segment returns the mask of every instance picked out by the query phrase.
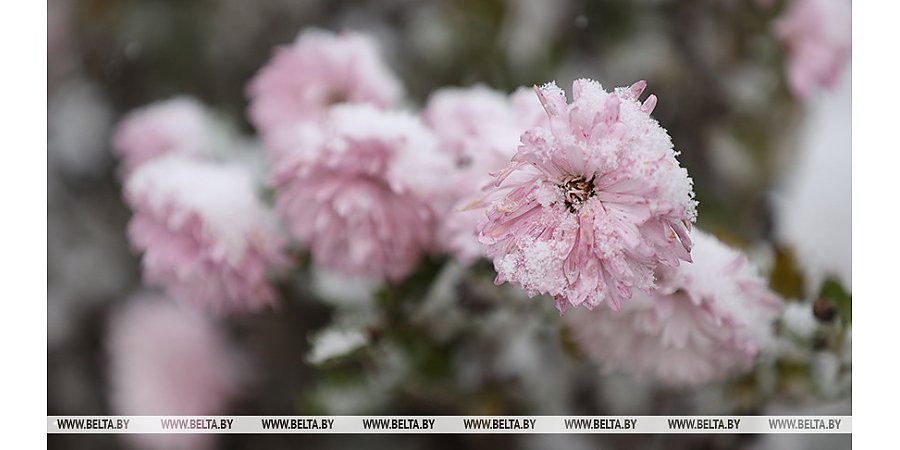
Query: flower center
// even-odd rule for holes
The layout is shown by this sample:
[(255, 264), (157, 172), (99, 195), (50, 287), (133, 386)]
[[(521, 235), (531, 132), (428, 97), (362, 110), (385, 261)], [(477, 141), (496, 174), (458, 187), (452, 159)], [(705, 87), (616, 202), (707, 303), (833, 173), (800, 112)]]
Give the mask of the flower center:
[(566, 205), (570, 212), (576, 213), (582, 204), (595, 194), (594, 187), (593, 178), (587, 179), (583, 176), (568, 176), (563, 179), (563, 184), (560, 186), (563, 191)]

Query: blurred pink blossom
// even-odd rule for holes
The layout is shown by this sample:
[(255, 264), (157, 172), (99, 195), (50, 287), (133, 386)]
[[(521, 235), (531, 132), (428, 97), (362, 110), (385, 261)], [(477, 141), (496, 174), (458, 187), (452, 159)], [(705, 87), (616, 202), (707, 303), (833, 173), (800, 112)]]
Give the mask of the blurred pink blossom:
[(584, 311), (571, 315), (568, 320), (576, 342), (583, 351), (606, 371), (621, 371), (651, 377), (671, 386), (689, 386), (720, 380), (750, 369), (760, 351), (770, 344), (772, 323), (781, 308), (781, 300), (767, 288), (767, 283), (746, 260), (743, 254), (726, 246), (714, 237), (695, 229), (692, 235), (694, 245), (692, 264), (682, 264), (675, 268), (662, 268), (658, 289), (654, 294), (638, 293), (618, 313), (604, 310)]
[(457, 167), (452, 176), (454, 180), (449, 194), (451, 201), (440, 223), (438, 242), (464, 264), (469, 265), (484, 254), (484, 249), (477, 239), (476, 232), (477, 224), (484, 216), (484, 209), (466, 208), (481, 197), (482, 188), (488, 185), (492, 179), (489, 173), (502, 169), (516, 152), (521, 134), (530, 128), (547, 124), (547, 116), (531, 89), (521, 88), (509, 96), (482, 86), (468, 88), (446, 88), (436, 91), (430, 98), (423, 114), (426, 124), (435, 132), (443, 148), (456, 158)]
[(529, 295), (548, 294), (554, 297), (561, 312), (569, 305), (584, 305), (590, 309), (605, 301), (616, 311), (633, 293), (634, 288), (649, 290), (654, 286), (653, 271), (659, 264), (677, 266), (681, 260), (690, 261), (691, 242), (688, 234), (695, 216), (692, 183), (685, 169), (680, 167), (669, 136), (650, 115), (657, 99), (652, 95), (642, 103), (637, 100), (647, 84), (642, 81), (608, 94), (597, 82), (581, 79), (573, 83), (573, 102), (568, 105), (564, 92), (553, 83), (535, 89), (549, 117), (549, 127), (533, 128), (522, 135), (520, 148), (509, 165), (497, 174), (487, 217), (478, 227), (480, 241), (487, 246), (487, 255), (493, 259), (498, 283), (509, 281), (521, 285)]
[(298, 123), (321, 120), (331, 105), (342, 103), (364, 103), (383, 108), (395, 104), (402, 92), (402, 85), (380, 57), (375, 41), (369, 36), (353, 32), (332, 33), (316, 29), (310, 29), (300, 34), (292, 45), (277, 47), (272, 58), (247, 85), (247, 94), (250, 99), (249, 117), (269, 147), (278, 150), (294, 145), (293, 134)]
[[(237, 396), (244, 375), (236, 352), (230, 348), (221, 330), (208, 318), (189, 308), (182, 308), (167, 299), (149, 294), (141, 294), (132, 299), (113, 317), (107, 341), (107, 348), (110, 354), (109, 377), (111, 386), (110, 403), (114, 413), (124, 415), (218, 415), (226, 413), (229, 403)], [(203, 449), (212, 447), (214, 435), (204, 434), (140, 434), (128, 436), (141, 448), (174, 450), (179, 449)]]
[(515, 153), (521, 134), (528, 129), (546, 123), (546, 114), (531, 89), (520, 88), (510, 95), (480, 85), (467, 88), (442, 88), (432, 94), (422, 114), (425, 122), (434, 132), (444, 146), (461, 160), (487, 160), (486, 166), (503, 167)]
[(295, 238), (310, 248), (316, 263), (345, 275), (384, 278), (395, 281), (403, 278), (413, 270), (423, 253), (433, 249), (436, 206), (447, 187), (447, 176), (453, 168), (453, 158), (440, 150), (436, 139), (415, 116), (403, 113), (381, 111), (369, 105), (340, 105), (333, 108), (321, 128), (311, 128), (304, 145), (278, 159), (273, 170), (273, 179), (276, 190), (276, 209)]
[(183, 96), (147, 105), (131, 112), (119, 123), (113, 137), (113, 150), (122, 160), (123, 173), (126, 177), (135, 171), (138, 166), (163, 155), (173, 153), (195, 157), (210, 157), (215, 149), (215, 124), (207, 108), (194, 98)]
[(141, 166), (125, 183), (125, 196), (134, 213), (127, 229), (132, 245), (143, 253), (142, 262), (145, 283), (164, 286), (174, 298), (223, 313), (256, 310), (274, 302), (275, 295), (267, 277), (267, 272), (280, 270), (287, 263), (283, 253), (283, 244), (270, 213), (257, 198), (250, 173), (243, 167), (197, 160), (177, 155), (170, 155)]
[(777, 21), (775, 26), (776, 32), (786, 47), (788, 54), (787, 71), (790, 88), (799, 98), (806, 98), (816, 90), (823, 87), (831, 88), (836, 84), (851, 55), (851, 5), (849, 0), (792, 0), (785, 15)]

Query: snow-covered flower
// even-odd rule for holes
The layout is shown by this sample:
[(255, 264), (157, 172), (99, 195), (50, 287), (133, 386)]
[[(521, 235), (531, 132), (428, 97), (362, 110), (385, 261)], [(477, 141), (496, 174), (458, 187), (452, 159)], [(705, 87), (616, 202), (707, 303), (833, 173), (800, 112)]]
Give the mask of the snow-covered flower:
[(638, 293), (618, 313), (606, 310), (580, 311), (569, 318), (569, 325), (580, 348), (606, 371), (621, 371), (655, 378), (664, 383), (675, 386), (696, 385), (721, 379), (751, 369), (757, 355), (771, 344), (772, 334), (771, 325), (779, 313), (782, 301), (768, 289), (766, 282), (747, 261), (744, 255), (699, 230), (692, 232), (694, 246), (692, 264), (683, 264), (674, 268), (662, 268), (658, 288), (654, 294)]
[(425, 108), (422, 113), (424, 121), (434, 132), (444, 146), (465, 163), (487, 160), (486, 165), (502, 168), (515, 153), (520, 135), (528, 129), (546, 123), (546, 116), (539, 102), (530, 89), (520, 88), (509, 96), (481, 85), (468, 88), (441, 88), (431, 95)]
[[(188, 308), (183, 308), (165, 298), (150, 294), (140, 294), (127, 303), (112, 319), (107, 340), (107, 349), (110, 355), (109, 377), (111, 385), (111, 407), (116, 414), (129, 415), (217, 415), (226, 413), (230, 403), (238, 395), (243, 376), (239, 355), (229, 345), (223, 333), (208, 317)], [(143, 449), (194, 449), (211, 448), (213, 435), (197, 434), (145, 434), (128, 436)]]
[(170, 155), (141, 166), (125, 183), (125, 198), (133, 210), (133, 216), (128, 226), (129, 237), (133, 246), (142, 253), (142, 264), (145, 283), (164, 286), (172, 296), (179, 300), (194, 303), (218, 312), (234, 312), (258, 309), (274, 302), (275, 294), (267, 276), (268, 272), (280, 270), (287, 261), (282, 253), (283, 243), (271, 214), (257, 198), (251, 173), (242, 166), (215, 163), (174, 155)]
[(650, 115), (657, 98), (651, 95), (642, 104), (637, 100), (647, 84), (642, 81), (608, 94), (596, 81), (581, 79), (573, 83), (573, 102), (568, 105), (564, 92), (553, 83), (534, 89), (549, 117), (549, 127), (533, 128), (522, 135), (520, 148), (508, 166), (497, 174), (493, 190), (486, 195), (496, 197), (487, 208), (487, 217), (478, 226), (479, 238), (498, 273), (497, 282), (511, 282), (521, 285), (529, 295), (548, 294), (554, 297), (561, 312), (569, 305), (592, 308), (606, 300), (613, 309), (619, 309), (623, 301), (632, 297), (634, 289), (651, 289), (654, 285), (653, 271), (658, 265), (677, 266), (681, 260), (689, 261), (691, 245), (689, 234), (695, 215), (692, 184), (686, 170), (680, 167), (670, 137)]
[(521, 134), (532, 127), (546, 125), (547, 117), (538, 100), (530, 89), (522, 88), (509, 95), (480, 86), (468, 88), (446, 88), (438, 90), (430, 97), (423, 114), (423, 119), (439, 139), (442, 147), (456, 158), (458, 168), (452, 173), (453, 181), (449, 194), (452, 200), (440, 224), (438, 241), (445, 250), (453, 254), (464, 264), (470, 264), (485, 252), (476, 235), (477, 224), (484, 215), (484, 209), (466, 208), (481, 197), (481, 189), (489, 184), (492, 178), (490, 174), (504, 167), (516, 152)]
[(203, 158), (212, 156), (216, 143), (216, 125), (209, 112), (203, 104), (191, 97), (181, 96), (147, 105), (129, 113), (118, 125), (112, 140), (113, 151), (122, 159), (123, 173), (127, 176), (134, 172), (138, 166), (166, 154), (176, 154)]
[(369, 36), (353, 32), (332, 33), (317, 29), (310, 29), (301, 33), (291, 45), (278, 47), (273, 57), (248, 84), (247, 93), (250, 99), (249, 117), (270, 148), (278, 150), (295, 145), (293, 134), (298, 123), (321, 120), (331, 105), (341, 103), (363, 103), (386, 108), (397, 101), (402, 92), (401, 84), (380, 57), (375, 41)]
[(436, 139), (415, 116), (406, 113), (381, 111), (369, 105), (338, 105), (333, 108), (322, 126), (309, 129), (310, 133), (319, 137), (304, 140), (305, 144), (277, 159), (273, 172), (273, 183), (276, 190), (276, 209), (295, 238), (309, 248), (316, 263), (345, 275), (400, 280), (412, 271), (423, 254), (432, 249), (435, 220), (435, 206), (439, 204), (447, 183), (446, 177), (453, 168), (453, 158), (440, 150)]
[(818, 89), (824, 87), (833, 87), (838, 80), (851, 55), (851, 5), (849, 0), (792, 0), (785, 15), (776, 22), (775, 30), (788, 52), (787, 72), (790, 89), (799, 97), (805, 98)]

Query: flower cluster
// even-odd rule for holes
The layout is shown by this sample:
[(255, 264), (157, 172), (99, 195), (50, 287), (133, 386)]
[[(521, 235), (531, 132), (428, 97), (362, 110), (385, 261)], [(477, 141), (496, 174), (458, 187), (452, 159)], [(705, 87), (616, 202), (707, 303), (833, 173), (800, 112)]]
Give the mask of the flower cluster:
[[(302, 33), (292, 45), (280, 49), (248, 84), (249, 115), (267, 151), (254, 153), (266, 167), (258, 182), (251, 164), (234, 156), (236, 143), (200, 103), (185, 97), (151, 105), (126, 116), (112, 142), (123, 161), (124, 197), (134, 214), (127, 230), (132, 244), (141, 254), (145, 282), (163, 287), (169, 296), (209, 312), (226, 313), (257, 310), (276, 301), (272, 277), (289, 269), (288, 244), (311, 257), (314, 269), (369, 282), (402, 283), (428, 255), (450, 255), (466, 267), (482, 257), (493, 261), (497, 282), (518, 285), (530, 296), (551, 296), (562, 315), (569, 306), (589, 309), (567, 319), (581, 348), (606, 369), (654, 375), (667, 384), (686, 385), (718, 380), (748, 368), (765, 344), (780, 302), (741, 254), (692, 227), (697, 215), (692, 182), (666, 130), (651, 115), (658, 99), (653, 94), (642, 99), (646, 81), (607, 91), (596, 81), (581, 78), (572, 84), (571, 100), (554, 82), (505, 94), (483, 86), (437, 89), (420, 112), (399, 109), (401, 85), (379, 58), (373, 41), (364, 35), (313, 30)], [(271, 191), (270, 204), (257, 192), (264, 182)], [(184, 331), (175, 320), (173, 330), (157, 330), (162, 337)], [(139, 346), (117, 337), (121, 349)], [(149, 311), (150, 321), (171, 313)], [(365, 344), (353, 333), (352, 349)], [(216, 405), (199, 405), (197, 411), (212, 411)]]
[[(302, 33), (292, 46), (281, 48), (248, 84), (249, 116), (265, 141), (275, 213), (292, 239), (311, 254), (314, 264), (344, 275), (400, 282), (413, 272), (424, 255), (444, 252), (468, 265), (483, 256), (493, 260), (498, 280), (521, 285), (530, 295), (549, 294), (563, 313), (568, 305), (592, 308), (605, 301), (616, 310), (638, 290), (652, 291), (655, 269), (691, 260), (689, 233), (696, 213), (690, 177), (679, 164), (669, 135), (650, 115), (657, 101), (654, 95), (640, 101), (646, 82), (607, 92), (597, 82), (583, 79), (574, 82), (572, 103), (554, 83), (504, 94), (482, 86), (440, 89), (433, 94), (420, 115), (392, 108), (402, 91), (369, 38), (349, 31), (337, 35), (315, 30)], [(126, 169), (125, 198), (136, 213), (129, 228), (132, 242), (142, 253), (146, 281), (165, 286), (171, 294), (223, 311), (251, 310), (274, 301), (267, 274), (284, 266), (282, 237), (255, 193), (251, 175), (236, 164), (215, 160), (216, 147), (229, 144), (215, 133), (215, 122), (197, 101), (181, 98), (141, 109), (125, 118), (113, 141)]]
[(425, 253), (448, 252), (468, 264), (484, 254), (474, 231), (484, 211), (465, 208), (481, 197), (481, 188), (490, 182), (490, 172), (501, 169), (514, 153), (522, 132), (547, 120), (535, 96), (523, 88), (510, 96), (482, 87), (441, 89), (433, 94), (420, 119), (415, 114), (390, 109), (402, 89), (380, 61), (370, 39), (353, 33), (332, 35), (319, 31), (303, 32), (292, 47), (281, 49), (250, 83), (248, 90), (251, 100), (250, 117), (265, 139), (271, 165), (271, 182), (276, 194), (276, 209), (294, 240), (309, 250), (316, 264), (345, 275), (399, 281), (409, 275)]

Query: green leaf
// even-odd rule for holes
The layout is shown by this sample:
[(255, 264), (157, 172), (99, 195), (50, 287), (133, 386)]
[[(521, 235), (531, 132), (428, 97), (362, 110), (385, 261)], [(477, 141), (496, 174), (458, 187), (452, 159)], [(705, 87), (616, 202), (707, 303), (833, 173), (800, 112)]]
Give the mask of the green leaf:
[(804, 297), (804, 277), (800, 270), (793, 252), (785, 248), (776, 248), (775, 263), (770, 278), (770, 287), (784, 298), (791, 299), (799, 299)]
[(846, 291), (840, 283), (830, 278), (825, 281), (820, 290), (818, 297), (830, 300), (836, 305), (839, 317), (844, 328), (851, 323), (852, 317), (852, 298), (849, 292)]

